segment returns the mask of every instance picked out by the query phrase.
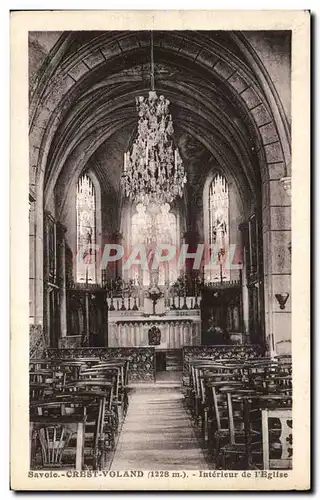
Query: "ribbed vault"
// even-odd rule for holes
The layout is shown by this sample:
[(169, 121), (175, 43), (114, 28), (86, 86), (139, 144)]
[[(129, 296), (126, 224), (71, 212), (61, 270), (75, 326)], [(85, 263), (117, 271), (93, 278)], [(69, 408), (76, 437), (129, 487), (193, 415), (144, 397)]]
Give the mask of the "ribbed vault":
[[(134, 136), (137, 119), (135, 96), (147, 95), (150, 85), (150, 32), (63, 33), (51, 51), (32, 89), (30, 111), (30, 161), (33, 177), (40, 194), (44, 193), (44, 205), (56, 192), (57, 214), (63, 211), (65, 198), (72, 181), (86, 166), (94, 169), (101, 183), (103, 193), (118, 199), (123, 156)], [(194, 197), (201, 190), (208, 170), (215, 162), (233, 178), (244, 200), (255, 200), (264, 179), (272, 178), (273, 168), (282, 168), (284, 176), (290, 160), (288, 156), (287, 124), (281, 117), (281, 109), (276, 116), (272, 109), (278, 104), (271, 87), (267, 93), (261, 82), (264, 76), (253, 71), (248, 62), (249, 58), (235, 34), (192, 32), (154, 32), (155, 89), (170, 99), (175, 131), (175, 139), (188, 173), (189, 185)]]
[[(174, 138), (187, 171), (188, 181), (185, 197), (180, 208), (184, 218), (184, 238), (192, 245), (204, 240), (204, 220), (203, 189), (209, 174), (218, 169), (225, 174), (235, 196), (232, 216), (236, 244), (241, 238), (239, 223), (244, 228), (252, 215), (256, 216), (263, 249), (263, 276), (257, 285), (261, 306), (263, 301), (265, 332), (270, 346), (287, 340), (283, 333), (291, 320), (290, 311), (279, 311), (274, 295), (281, 290), (291, 291), (289, 247), (291, 255), (291, 200), (279, 181), (291, 175), (290, 128), (276, 86), (281, 95), (290, 101), (290, 90), (287, 81), (279, 83), (266, 69), (271, 47), (260, 58), (249, 35), (242, 32), (158, 31), (154, 33), (155, 85), (158, 94), (163, 94), (170, 100), (175, 132)], [(75, 193), (77, 176), (86, 169), (94, 173), (101, 186), (101, 245), (119, 235), (121, 206), (120, 179), (123, 166), (123, 155), (135, 138), (137, 119), (135, 97), (148, 94), (150, 88), (150, 31), (124, 31), (94, 32), (55, 32), (51, 39), (37, 45), (37, 33), (33, 37), (33, 59), (30, 65), (29, 111), (30, 193), (35, 202), (34, 219), (34, 252), (37, 257), (34, 264), (34, 315), (36, 323), (44, 320), (44, 265), (45, 245), (44, 210), (51, 212), (55, 220), (66, 227), (66, 249), (72, 267), (73, 250), (76, 246), (76, 230)], [(273, 56), (278, 57), (278, 66), (290, 59), (290, 47), (281, 46), (283, 39), (280, 33)]]

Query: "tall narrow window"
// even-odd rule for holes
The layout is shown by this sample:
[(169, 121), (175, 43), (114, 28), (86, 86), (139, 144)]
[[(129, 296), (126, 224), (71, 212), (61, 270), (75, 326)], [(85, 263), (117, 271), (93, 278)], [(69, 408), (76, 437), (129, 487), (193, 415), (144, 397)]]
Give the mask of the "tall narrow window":
[[(176, 217), (170, 210), (170, 205), (167, 203), (161, 205), (157, 214), (150, 212), (143, 204), (139, 203), (136, 207), (136, 213), (133, 214), (131, 224), (131, 231), (132, 237), (131, 242), (133, 246), (140, 244), (144, 245), (146, 252), (148, 266), (144, 269), (133, 267), (133, 278), (138, 278), (144, 286), (149, 286), (151, 283), (150, 279), (152, 266), (156, 248), (160, 244), (164, 244), (177, 245), (177, 221)], [(173, 282), (177, 279), (177, 264), (174, 258), (167, 262), (161, 262), (157, 273), (151, 273), (156, 276), (157, 285), (164, 285), (166, 281)]]
[(96, 244), (96, 195), (93, 183), (88, 174), (84, 174), (78, 179), (76, 203), (77, 221), (77, 282), (87, 282), (96, 283), (95, 242)]
[(230, 266), (228, 265), (229, 233), (229, 198), (228, 185), (226, 180), (221, 174), (216, 174), (211, 183), (209, 189), (208, 203), (209, 217), (209, 229), (208, 242), (212, 251), (215, 252), (217, 264), (214, 269), (210, 269), (208, 278), (212, 281), (226, 281), (230, 280)]

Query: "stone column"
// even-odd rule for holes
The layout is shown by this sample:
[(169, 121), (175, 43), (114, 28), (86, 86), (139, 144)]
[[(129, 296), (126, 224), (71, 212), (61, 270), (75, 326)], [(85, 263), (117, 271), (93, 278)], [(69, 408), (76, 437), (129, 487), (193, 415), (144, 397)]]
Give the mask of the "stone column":
[(248, 236), (249, 226), (248, 222), (244, 222), (239, 225), (239, 230), (241, 231), (242, 239), (243, 254), (242, 273), (242, 325), (240, 323), (240, 328), (244, 330), (242, 332), (247, 340), (249, 336), (249, 299), (247, 283), (247, 268), (246, 249), (249, 245)]
[(35, 250), (35, 323), (43, 326), (44, 310), (44, 257), (44, 215), (43, 210), (41, 205), (42, 201), (42, 197), (40, 200), (37, 194), (37, 199), (35, 203)]
[(33, 194), (29, 194), (29, 323), (34, 325), (35, 321), (35, 277), (35, 240), (36, 236), (35, 231), (35, 199)]
[[(51, 323), (49, 314), (50, 308), (50, 291), (51, 289), (48, 282), (49, 282), (49, 242), (48, 217), (49, 216), (48, 212), (44, 212), (43, 219), (43, 325), (44, 331), (47, 337), (48, 345), (52, 347), (52, 337), (50, 329), (51, 327)], [(39, 255), (37, 255), (38, 260)]]
[[(264, 206), (263, 210), (264, 244), (264, 267), (266, 322), (266, 330), (268, 334), (271, 354), (291, 354), (291, 231), (291, 204), (290, 187), (291, 183), (289, 177), (269, 178), (264, 184)], [(284, 306), (279, 303), (276, 296), (280, 294), (290, 294)], [(276, 177), (276, 169), (274, 169), (274, 177)]]
[[(114, 273), (114, 277), (122, 277), (124, 280), (125, 278), (122, 272), (122, 260), (117, 260), (115, 264)], [(116, 231), (118, 232), (113, 233), (112, 238), (113, 243), (117, 245), (122, 245), (123, 243), (123, 236), (120, 232)]]
[(58, 265), (60, 281), (59, 285), (60, 291), (60, 338), (67, 336), (67, 308), (66, 285), (66, 272), (65, 249), (65, 237), (66, 229), (63, 225), (59, 223), (58, 225), (59, 243), (59, 258)]

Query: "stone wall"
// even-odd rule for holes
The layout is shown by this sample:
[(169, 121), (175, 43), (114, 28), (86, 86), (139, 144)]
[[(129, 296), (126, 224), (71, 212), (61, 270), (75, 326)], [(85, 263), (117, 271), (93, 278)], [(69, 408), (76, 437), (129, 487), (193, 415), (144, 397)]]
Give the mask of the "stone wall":
[(282, 102), (288, 121), (291, 122), (291, 31), (285, 31), (271, 32), (265, 31), (246, 31), (245, 36), (259, 56), (269, 74)]

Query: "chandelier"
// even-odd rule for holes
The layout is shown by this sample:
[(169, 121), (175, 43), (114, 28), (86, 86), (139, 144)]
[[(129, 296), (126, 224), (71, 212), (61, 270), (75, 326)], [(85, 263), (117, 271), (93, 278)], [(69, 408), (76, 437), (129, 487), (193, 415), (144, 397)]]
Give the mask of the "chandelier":
[(153, 39), (151, 34), (151, 90), (147, 98), (140, 96), (136, 98), (136, 105), (139, 117), (137, 133), (137, 137), (133, 144), (132, 149), (124, 154), (124, 163), (121, 184), (124, 195), (129, 198), (146, 206), (150, 204), (158, 205), (171, 202), (178, 197), (182, 197), (184, 188), (187, 181), (186, 175), (178, 149), (174, 147), (173, 138), (174, 129), (169, 107), (170, 101), (162, 95), (158, 96), (154, 89)]

